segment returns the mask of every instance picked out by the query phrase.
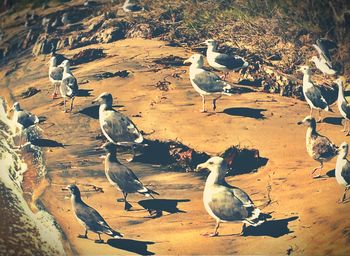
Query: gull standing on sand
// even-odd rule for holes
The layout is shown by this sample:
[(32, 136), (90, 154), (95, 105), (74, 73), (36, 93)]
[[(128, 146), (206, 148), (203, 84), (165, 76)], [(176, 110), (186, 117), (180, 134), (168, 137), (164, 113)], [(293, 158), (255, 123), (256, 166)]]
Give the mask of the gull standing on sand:
[(210, 173), (206, 181), (204, 190), (203, 199), (204, 205), (206, 210), (210, 216), (217, 220), (214, 232), (208, 235), (211, 236), (218, 236), (218, 229), (221, 222), (244, 222), (241, 234), (244, 234), (246, 224), (257, 226), (265, 222), (268, 215), (262, 214), (259, 208), (256, 207), (253, 202), (245, 192), (238, 187), (234, 187), (226, 183), (225, 178), (228, 168), (224, 159), (220, 157), (212, 157), (204, 163), (197, 165), (196, 172), (205, 169), (209, 169)]
[(107, 178), (110, 183), (123, 193), (125, 205), (124, 209), (128, 211), (132, 206), (127, 200), (128, 194), (133, 193), (139, 193), (148, 197), (150, 196), (154, 198), (152, 194), (160, 195), (158, 193), (144, 186), (139, 180), (132, 170), (120, 163), (116, 157), (116, 145), (110, 142), (108, 142), (103, 145), (103, 147), (107, 153), (105, 160), (105, 173)]
[(98, 102), (101, 104), (99, 108), (99, 120), (101, 129), (105, 137), (111, 142), (117, 145), (124, 145), (131, 146), (132, 150), (132, 158), (127, 161), (132, 161), (135, 155), (134, 146), (143, 142), (143, 137), (141, 133), (133, 122), (127, 117), (121, 113), (113, 109), (112, 105), (113, 101), (112, 94), (104, 92), (98, 97), (92, 103)]
[(10, 109), (14, 111), (14, 113), (12, 119), (19, 131), (18, 130), (20, 145), (21, 148), (22, 146), (22, 137), (23, 131), (24, 131), (28, 128), (38, 123), (39, 123), (39, 118), (35, 115), (32, 114), (21, 108), (19, 103), (15, 102), (12, 108)]
[[(323, 163), (329, 161), (337, 155), (337, 151), (338, 149), (336, 145), (331, 142), (328, 138), (319, 134), (316, 130), (316, 122), (314, 118), (310, 116), (306, 116), (300, 123), (299, 121), (297, 125), (304, 124), (308, 126), (306, 134), (306, 146), (307, 152), (312, 158), (320, 163), (320, 166), (315, 168), (310, 175), (313, 175), (317, 170), (322, 171), (323, 169)], [(314, 176), (314, 178), (320, 177), (322, 175), (318, 174), (320, 175)]]
[(60, 64), (62, 65), (57, 66), (57, 59), (54, 55), (50, 60), (49, 73), (49, 78), (54, 87), (54, 91), (52, 95), (52, 99), (55, 99), (57, 96), (58, 92), (63, 76), (64, 66), (68, 64), (69, 67), (69, 61), (64, 61)]
[(303, 73), (303, 92), (305, 99), (310, 107), (310, 116), (312, 116), (313, 110), (314, 109), (318, 109), (319, 111), (319, 118), (318, 122), (322, 122), (321, 114), (321, 110), (329, 111), (333, 112), (332, 111), (329, 107), (319, 88), (317, 88), (311, 80), (311, 72), (309, 67), (307, 66), (302, 66), (298, 69)]
[(66, 189), (70, 190), (71, 196), (71, 201), (73, 210), (76, 217), (78, 221), (85, 229), (85, 235), (79, 235), (78, 238), (83, 238), (87, 239), (88, 230), (98, 234), (99, 239), (94, 241), (97, 243), (101, 243), (105, 242), (101, 238), (100, 234), (105, 234), (110, 236), (114, 238), (120, 238), (124, 235), (112, 229), (103, 218), (96, 210), (84, 203), (81, 197), (79, 188), (73, 184), (72, 185), (68, 185)]
[(61, 95), (64, 99), (64, 112), (67, 112), (66, 107), (66, 99), (68, 96), (71, 100), (70, 111), (71, 113), (73, 108), (73, 103), (76, 95), (77, 95), (79, 90), (77, 80), (71, 72), (70, 73), (69, 67), (69, 63), (66, 59), (64, 62), (65, 63), (63, 67), (63, 73), (62, 80), (60, 86), (60, 91)]
[(123, 7), (122, 7), (125, 12), (134, 12), (143, 11), (144, 9), (143, 7), (139, 5), (138, 1), (134, 0), (126, 0), (123, 5)]
[(236, 56), (231, 56), (223, 53), (219, 53), (217, 50), (217, 43), (214, 39), (209, 39), (204, 42), (208, 47), (207, 50), (207, 59), (210, 66), (217, 70), (225, 72), (224, 73), (223, 79), (225, 80), (226, 77), (229, 71), (237, 71), (243, 68), (249, 67), (249, 63), (242, 58), (242, 57), (235, 55)]
[(191, 83), (195, 90), (199, 93), (202, 98), (202, 108), (201, 112), (208, 112), (205, 108), (205, 96), (213, 94), (218, 94), (220, 95), (213, 99), (213, 110), (216, 111), (216, 101), (221, 98), (223, 94), (228, 95), (232, 95), (232, 86), (228, 83), (220, 79), (220, 77), (213, 73), (203, 69), (204, 59), (202, 55), (198, 54), (191, 55), (191, 57), (184, 61), (184, 63), (191, 63), (190, 70), (190, 79)]
[(346, 196), (346, 192), (349, 190), (350, 186), (350, 163), (348, 159), (347, 158), (349, 147), (347, 143), (343, 142), (340, 147), (339, 149), (339, 153), (336, 164), (335, 175), (336, 179), (338, 183), (339, 184), (345, 187), (345, 189), (342, 198), (337, 202), (342, 203), (345, 201)]
[[(339, 88), (338, 93), (338, 98), (337, 103), (340, 114), (342, 115), (345, 120), (344, 121), (344, 128), (342, 131), (347, 132), (346, 135), (347, 137), (350, 133), (350, 106), (346, 99), (344, 95), (343, 86), (344, 83), (345, 85), (345, 79), (344, 77), (340, 77), (334, 82), (336, 82)], [(346, 127), (347, 125), (348, 129), (346, 131)]]

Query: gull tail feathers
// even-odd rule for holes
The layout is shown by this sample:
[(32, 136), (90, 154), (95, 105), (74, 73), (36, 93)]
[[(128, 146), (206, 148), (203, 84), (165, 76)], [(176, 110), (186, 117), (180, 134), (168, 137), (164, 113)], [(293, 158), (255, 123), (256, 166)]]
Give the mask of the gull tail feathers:
[(267, 220), (265, 219), (271, 218), (271, 215), (267, 214), (262, 214), (259, 208), (254, 208), (252, 212), (250, 217), (246, 218), (243, 222), (249, 224), (253, 226), (258, 226), (265, 222)]

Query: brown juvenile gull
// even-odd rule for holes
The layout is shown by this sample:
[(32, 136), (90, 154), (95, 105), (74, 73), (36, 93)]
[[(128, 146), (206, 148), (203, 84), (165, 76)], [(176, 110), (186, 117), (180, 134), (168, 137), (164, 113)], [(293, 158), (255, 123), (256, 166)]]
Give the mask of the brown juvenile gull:
[(206, 182), (203, 195), (203, 200), (206, 211), (216, 220), (215, 232), (208, 235), (211, 236), (218, 236), (218, 229), (221, 222), (244, 222), (241, 234), (243, 234), (247, 223), (248, 225), (257, 226), (265, 222), (266, 216), (261, 213), (260, 209), (255, 206), (253, 202), (245, 192), (238, 187), (234, 187), (226, 183), (225, 178), (228, 168), (226, 163), (222, 157), (212, 157), (204, 163), (197, 165), (196, 172), (207, 168), (210, 172)]
[(202, 97), (202, 108), (201, 112), (206, 112), (205, 105), (205, 96), (213, 94), (218, 94), (220, 95), (213, 99), (213, 110), (216, 111), (216, 101), (223, 95), (232, 95), (232, 86), (223, 80), (218, 76), (214, 73), (203, 69), (204, 60), (202, 55), (198, 54), (194, 54), (188, 59), (183, 62), (186, 63), (191, 63), (190, 70), (190, 80), (193, 87)]
[(344, 202), (346, 197), (346, 192), (349, 190), (350, 186), (350, 163), (348, 159), (347, 158), (349, 147), (347, 143), (343, 142), (340, 146), (339, 150), (339, 154), (337, 159), (335, 172), (335, 176), (338, 183), (339, 184), (345, 188), (343, 195), (339, 202), (340, 203)]
[(298, 69), (304, 74), (303, 77), (303, 92), (305, 99), (310, 107), (310, 115), (311, 117), (314, 109), (318, 109), (319, 111), (319, 118), (318, 122), (322, 122), (321, 114), (321, 110), (329, 111), (333, 112), (332, 111), (329, 107), (327, 102), (323, 96), (319, 88), (317, 88), (313, 82), (311, 80), (311, 72), (309, 67), (307, 66), (302, 66)]
[(124, 209), (128, 211), (132, 206), (131, 204), (127, 202), (127, 195), (131, 193), (139, 193), (147, 197), (151, 196), (153, 198), (153, 194), (159, 195), (158, 193), (144, 186), (139, 180), (132, 170), (120, 163), (116, 157), (116, 145), (110, 142), (108, 142), (103, 145), (103, 147), (107, 153), (105, 160), (105, 173), (107, 178), (110, 183), (123, 193), (125, 205)]
[(112, 229), (98, 212), (94, 209), (86, 204), (82, 201), (79, 188), (76, 185), (72, 184), (67, 186), (67, 188), (71, 194), (71, 201), (73, 210), (76, 217), (78, 221), (85, 229), (85, 235), (80, 235), (77, 237), (87, 239), (88, 230), (98, 234), (99, 239), (94, 241), (97, 243), (101, 243), (105, 242), (101, 238), (100, 234), (105, 234), (110, 236), (114, 238), (120, 238), (124, 235)]
[[(350, 133), (350, 106), (344, 95), (343, 86), (343, 85), (345, 82), (345, 78), (341, 76), (335, 81), (337, 84), (339, 88), (338, 92), (338, 96), (337, 103), (340, 114), (342, 115), (345, 120), (344, 121), (344, 128), (342, 131), (347, 132), (346, 135), (347, 137)], [(347, 125), (348, 129), (346, 131), (346, 127)]]
[(246, 61), (241, 57), (237, 55), (233, 56), (228, 55), (223, 53), (219, 53), (217, 50), (217, 43), (214, 39), (209, 39), (204, 42), (208, 47), (207, 50), (207, 56), (208, 64), (215, 69), (221, 71), (225, 72), (224, 73), (223, 79), (225, 79), (229, 71), (237, 71), (243, 68), (249, 67), (249, 63)]
[[(316, 130), (316, 122), (314, 118), (310, 116), (306, 116), (301, 122), (298, 122), (298, 124), (305, 124), (308, 126), (306, 134), (306, 146), (307, 152), (312, 158), (320, 163), (320, 166), (315, 168), (310, 175), (313, 175), (317, 170), (322, 171), (323, 169), (323, 163), (329, 161), (337, 155), (337, 146), (331, 142), (328, 138), (319, 134)], [(322, 175), (317, 175), (313, 177), (315, 178), (319, 177)]]
[(143, 137), (142, 135), (134, 123), (127, 117), (121, 113), (117, 111), (112, 108), (113, 99), (111, 94), (104, 92), (100, 96), (96, 98), (93, 102), (100, 102), (99, 113), (99, 120), (101, 129), (105, 137), (111, 142), (117, 145), (124, 145), (131, 146), (132, 150), (132, 158), (127, 161), (132, 161), (135, 155), (134, 146), (143, 142)]

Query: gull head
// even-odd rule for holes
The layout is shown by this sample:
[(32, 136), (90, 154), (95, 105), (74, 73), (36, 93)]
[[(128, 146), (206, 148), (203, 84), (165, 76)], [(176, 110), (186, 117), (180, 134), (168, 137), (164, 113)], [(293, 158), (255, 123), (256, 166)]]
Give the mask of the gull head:
[(222, 157), (214, 156), (216, 157), (212, 157), (205, 162), (201, 164), (198, 165), (195, 171), (200, 171), (206, 169), (212, 172), (213, 171), (226, 171), (227, 169), (227, 165), (225, 161)]
[(184, 61), (184, 64), (187, 63), (197, 64), (197, 66), (202, 67), (204, 63), (204, 60), (202, 55), (200, 54), (195, 54), (193, 55), (189, 58)]
[(204, 44), (206, 44), (208, 46), (215, 46), (213, 47), (217, 46), (217, 42), (213, 39), (209, 39), (205, 41)]
[(304, 124), (310, 127), (311, 127), (315, 128), (316, 126), (316, 122), (315, 118), (314, 118), (311, 116), (306, 116), (303, 120), (297, 123), (299, 125)]
[(310, 68), (309, 66), (305, 65), (301, 66), (300, 66), (298, 70), (299, 71), (303, 73), (304, 74), (310, 74), (311, 73)]
[(20, 111), (20, 104), (17, 102), (16, 101), (13, 105), (12, 110), (19, 111)]
[(101, 94), (98, 97), (92, 101), (92, 103), (94, 103), (98, 102), (102, 104), (105, 104), (112, 105), (113, 99), (111, 94), (106, 92), (105, 92)]
[(338, 149), (338, 151), (339, 157), (344, 158), (346, 157), (348, 153), (349, 145), (345, 142), (343, 142)]
[(64, 60), (61, 64), (61, 66), (66, 67), (70, 68), (68, 67), (70, 67), (70, 63), (69, 60)]
[(72, 195), (76, 196), (80, 196), (80, 191), (78, 187), (74, 184), (71, 184), (66, 187), (66, 188), (71, 194)]

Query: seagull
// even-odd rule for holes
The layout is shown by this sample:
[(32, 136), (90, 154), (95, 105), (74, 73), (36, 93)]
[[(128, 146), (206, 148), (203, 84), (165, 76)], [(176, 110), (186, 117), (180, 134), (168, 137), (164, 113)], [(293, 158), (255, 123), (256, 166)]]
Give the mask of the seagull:
[(319, 55), (320, 61), (323, 62), (327, 63), (331, 68), (332, 66), (332, 62), (331, 57), (330, 50), (338, 48), (337, 47), (337, 45), (333, 42), (329, 40), (320, 38), (316, 40), (316, 44), (313, 44), (314, 49), (315, 48)]
[(203, 69), (203, 65), (204, 61), (203, 56), (199, 54), (195, 54), (191, 56), (191, 57), (184, 61), (184, 63), (192, 63), (190, 67), (190, 79), (191, 83), (195, 90), (199, 93), (202, 98), (202, 108), (201, 112), (208, 112), (205, 108), (205, 96), (212, 94), (219, 94), (219, 96), (213, 99), (213, 110), (216, 111), (216, 101), (223, 96), (222, 94), (228, 95), (232, 95), (232, 86), (226, 82), (220, 79), (220, 77), (213, 73)]
[(313, 56), (311, 59), (311, 60), (315, 65), (324, 75), (324, 76), (329, 75), (334, 75), (338, 72), (331, 67), (325, 60), (317, 57), (318, 56)]
[(207, 59), (210, 66), (217, 70), (226, 72), (225, 73), (222, 79), (225, 79), (227, 75), (228, 71), (237, 71), (243, 68), (249, 67), (247, 66), (250, 64), (241, 57), (236, 55), (235, 56), (231, 56), (226, 54), (220, 53), (217, 50), (217, 43), (214, 39), (209, 39), (204, 42), (208, 47), (207, 50)]
[(318, 109), (319, 111), (319, 117), (318, 122), (322, 122), (321, 115), (321, 110), (329, 111), (333, 111), (329, 108), (328, 104), (323, 96), (320, 91), (311, 80), (311, 72), (309, 67), (307, 66), (302, 66), (298, 69), (304, 74), (303, 77), (303, 92), (305, 99), (309, 105), (310, 107), (310, 116), (312, 116), (313, 110), (314, 109)]
[(343, 142), (340, 146), (339, 150), (339, 154), (337, 159), (335, 172), (335, 176), (338, 183), (339, 184), (345, 187), (345, 189), (342, 198), (337, 202), (342, 203), (345, 201), (346, 196), (346, 192), (349, 190), (350, 186), (350, 163), (348, 159), (347, 158), (349, 146), (346, 142)]
[[(323, 163), (329, 161), (337, 155), (337, 146), (331, 142), (328, 138), (319, 134), (316, 130), (316, 122), (314, 118), (310, 116), (306, 116), (301, 122), (298, 122), (298, 125), (302, 124), (306, 124), (308, 127), (306, 134), (306, 146), (307, 152), (312, 158), (320, 163), (320, 166), (314, 169), (311, 174), (312, 175), (318, 170), (323, 171)], [(318, 175), (313, 177), (316, 178), (320, 177), (322, 175)]]
[(154, 198), (152, 194), (160, 195), (158, 193), (144, 186), (139, 180), (132, 170), (120, 163), (116, 157), (116, 145), (110, 142), (108, 142), (103, 145), (103, 147), (107, 153), (105, 160), (105, 173), (107, 178), (110, 183), (123, 193), (125, 205), (124, 209), (127, 211), (133, 206), (127, 201), (127, 195), (131, 193), (139, 193), (148, 197), (150, 196)]
[(337, 103), (340, 114), (344, 117), (345, 121), (344, 125), (344, 129), (342, 131), (346, 132), (346, 124), (348, 127), (346, 135), (347, 137), (350, 133), (350, 106), (346, 99), (344, 95), (343, 86), (345, 79), (344, 77), (340, 77), (334, 82), (336, 82), (339, 88), (338, 93), (338, 98)]
[(71, 197), (72, 207), (75, 215), (78, 221), (85, 229), (85, 235), (79, 235), (78, 238), (83, 238), (87, 239), (88, 230), (98, 234), (99, 239), (94, 241), (97, 243), (101, 243), (105, 242), (101, 238), (100, 234), (105, 234), (110, 236), (114, 238), (120, 238), (124, 235), (112, 229), (98, 212), (94, 209), (86, 204), (82, 201), (79, 188), (76, 185), (72, 184), (67, 186), (67, 189), (71, 192)]
[(68, 25), (70, 22), (69, 18), (68, 17), (68, 13), (64, 13), (62, 16), (61, 21), (64, 25)]
[(56, 57), (52, 56), (50, 60), (49, 73), (49, 78), (54, 87), (54, 91), (52, 95), (52, 99), (54, 99), (57, 97), (58, 89), (61, 83), (63, 75), (63, 66), (57, 66), (57, 61)]
[(145, 9), (139, 5), (138, 2), (139, 1), (131, 0), (126, 0), (123, 5), (123, 7), (122, 7), (125, 12), (135, 12), (142, 11)]
[(121, 113), (117, 111), (112, 108), (113, 99), (111, 94), (104, 92), (93, 101), (93, 103), (100, 102), (101, 104), (99, 108), (99, 120), (101, 129), (103, 133), (107, 140), (117, 145), (124, 145), (131, 146), (132, 150), (132, 158), (127, 161), (132, 161), (135, 155), (134, 146), (143, 142), (143, 137), (141, 133), (133, 122), (127, 117)]
[(13, 106), (10, 110), (14, 111), (14, 113), (12, 119), (19, 131), (19, 140), (21, 145), (22, 138), (22, 134), (24, 130), (30, 127), (35, 125), (35, 124), (39, 123), (39, 118), (35, 115), (32, 114), (21, 108), (19, 103), (17, 102), (15, 102)]
[(78, 85), (77, 80), (74, 76), (69, 70), (69, 65), (67, 60), (63, 61), (66, 62), (63, 67), (63, 75), (62, 80), (60, 86), (60, 91), (61, 95), (64, 99), (64, 112), (67, 112), (66, 107), (66, 97), (69, 97), (71, 100), (70, 112), (72, 112), (73, 106), (73, 102), (75, 98), (75, 97), (78, 93)]
[(255, 206), (253, 202), (245, 192), (238, 187), (234, 187), (226, 183), (225, 178), (228, 168), (224, 159), (220, 157), (212, 157), (205, 162), (197, 166), (196, 171), (200, 171), (207, 168), (210, 172), (206, 182), (203, 195), (203, 200), (205, 208), (209, 215), (215, 219), (216, 219), (216, 224), (214, 232), (208, 235), (211, 236), (218, 236), (218, 229), (221, 222), (244, 222), (241, 234), (244, 234), (246, 224), (257, 226), (265, 222), (266, 216), (261, 213), (260, 209)]

